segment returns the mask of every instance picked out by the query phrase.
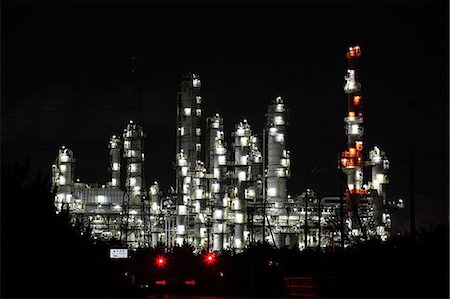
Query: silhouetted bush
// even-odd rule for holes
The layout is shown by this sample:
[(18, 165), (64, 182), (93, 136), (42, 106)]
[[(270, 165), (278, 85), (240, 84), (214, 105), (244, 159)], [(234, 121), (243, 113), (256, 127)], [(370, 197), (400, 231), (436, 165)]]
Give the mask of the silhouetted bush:
[(1, 235), (2, 241), (1, 264), (1, 297), (42, 297), (46, 298), (55, 297), (59, 298), (66, 297), (144, 297), (144, 294), (127, 282), (123, 277), (123, 273), (108, 256), (108, 245), (100, 243), (94, 244), (88, 239), (88, 233), (81, 235), (84, 228), (79, 225), (72, 225), (66, 210), (56, 216), (53, 201), (53, 196), (50, 192), (49, 181), (48, 177), (43, 178), (39, 175), (34, 182), (29, 185), (23, 185), (29, 169), (28, 159), (25, 164), (6, 165), (2, 162), (1, 175)]

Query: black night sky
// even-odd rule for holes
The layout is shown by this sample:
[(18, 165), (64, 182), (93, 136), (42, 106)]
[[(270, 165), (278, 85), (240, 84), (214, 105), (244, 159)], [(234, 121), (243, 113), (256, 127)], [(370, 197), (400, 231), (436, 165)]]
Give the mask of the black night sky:
[[(147, 136), (145, 147), (147, 184), (157, 179), (165, 192), (175, 182), (173, 164), (175, 156), (176, 94), (183, 74), (193, 72), (201, 75), (204, 115), (208, 116), (217, 112), (223, 115), (227, 139), (237, 122), (246, 118), (256, 132), (262, 130), (267, 105), (275, 95), (283, 95), (290, 110), (291, 124), (288, 139), (292, 160), (291, 195), (298, 195), (306, 186), (307, 173), (316, 167), (327, 169), (324, 175), (311, 177), (310, 184), (320, 194), (338, 196), (336, 148), (343, 150), (347, 144), (343, 120), (347, 107), (343, 87), (346, 68), (345, 49), (353, 43), (361, 46), (360, 80), (364, 97), (365, 150), (377, 145), (385, 151), (391, 163), (389, 197), (404, 197), (408, 208), (409, 168), (409, 131), (414, 130), (414, 153), (417, 227), (448, 222), (448, 2), (420, 2), (388, 4), (383, 2), (366, 4), (356, 2), (326, 3), (207, 4), (98, 2), (94, 4), (56, 3), (47, 2), (38, 4), (2, 2), (2, 80), (1, 127), (2, 161), (7, 162), (30, 158), (34, 176), (40, 171), (48, 174), (61, 144), (73, 149), (76, 159), (76, 176), (83, 181), (104, 184), (109, 180), (107, 143), (111, 134), (120, 134), (128, 122), (131, 102), (130, 57), (135, 50), (142, 55), (140, 90), (144, 108), (144, 126)], [(393, 215), (395, 226), (404, 232), (410, 229), (407, 209)], [(415, 106), (412, 122), (407, 104)]]

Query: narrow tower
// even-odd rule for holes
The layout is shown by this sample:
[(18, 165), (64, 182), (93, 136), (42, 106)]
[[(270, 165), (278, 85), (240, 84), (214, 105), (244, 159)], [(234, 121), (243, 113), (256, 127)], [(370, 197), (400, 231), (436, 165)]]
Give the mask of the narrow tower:
[[(290, 176), (290, 156), (289, 152), (286, 148), (286, 142), (287, 110), (282, 97), (276, 97), (268, 108), (267, 119), (267, 127), (268, 131), (267, 144), (267, 201), (269, 205), (267, 212), (275, 222), (280, 220), (280, 215), (284, 213), (285, 207), (288, 202), (287, 189), (287, 181)], [(278, 246), (285, 246), (285, 234), (281, 228), (275, 230), (275, 239)]]
[(206, 165), (210, 179), (209, 180), (209, 194), (213, 211), (213, 251), (219, 251), (224, 249), (225, 242), (224, 237), (227, 228), (226, 225), (226, 217), (228, 216), (226, 191), (227, 187), (225, 183), (225, 178), (227, 171), (227, 165), (226, 160), (227, 150), (224, 143), (223, 120), (217, 113), (216, 115), (207, 119), (207, 146)]
[(124, 231), (123, 236), (127, 244), (133, 248), (141, 246), (147, 246), (148, 231), (144, 224), (145, 208), (145, 202), (146, 194), (144, 180), (144, 140), (145, 136), (141, 126), (130, 120), (123, 134), (123, 156), (125, 160), (126, 172), (125, 182), (126, 192), (123, 204), (123, 213), (125, 216), (122, 225)]
[(55, 205), (57, 213), (61, 212), (61, 208), (68, 208), (70, 209), (73, 205), (73, 200), (72, 200), (74, 189), (74, 173), (75, 161), (72, 150), (66, 148), (63, 145), (58, 152), (58, 156), (55, 163), (52, 168), (53, 178), (53, 189), (56, 190)]
[(142, 198), (144, 194), (144, 180), (143, 176), (144, 154), (144, 139), (145, 137), (141, 126), (130, 120), (123, 134), (124, 146), (124, 150), (123, 155), (126, 160), (126, 186), (129, 199), (129, 204), (140, 206), (142, 203)]
[[(361, 86), (357, 78), (357, 67), (358, 61), (361, 55), (361, 51), (359, 46), (349, 47), (347, 54), (348, 68), (345, 80), (344, 90), (347, 95), (348, 101), (348, 115), (345, 119), (348, 150), (343, 152), (341, 156), (341, 167), (347, 176), (346, 199), (346, 206), (350, 216), (357, 215), (359, 203), (366, 192), (363, 188), (363, 173), (362, 168), (364, 164), (362, 153), (363, 147), (363, 120), (362, 105)], [(352, 223), (353, 228), (357, 227), (357, 223)]]
[(121, 165), (120, 163), (121, 159), (121, 142), (120, 138), (115, 135), (113, 135), (110, 141), (108, 146), (110, 154), (110, 166), (109, 168), (111, 172), (111, 180), (109, 183), (109, 187), (116, 188), (120, 188)]
[(163, 226), (161, 204), (161, 194), (158, 182), (156, 181), (149, 187), (150, 209), (150, 217), (149, 230), (151, 233), (151, 246), (156, 247), (160, 241), (162, 241), (161, 237), (163, 233)]
[(235, 177), (233, 181), (236, 182), (234, 190), (232, 190), (232, 209), (234, 212), (234, 248), (241, 250), (244, 248), (246, 241), (245, 235), (247, 218), (246, 209), (247, 211), (247, 202), (245, 196), (245, 191), (251, 176), (251, 140), (252, 134), (250, 126), (245, 119), (243, 121), (236, 125), (235, 132), (233, 132), (234, 137), (234, 141), (233, 145), (234, 149), (234, 157)]
[(390, 235), (391, 225), (390, 209), (389, 208), (390, 203), (387, 201), (386, 192), (386, 188), (389, 181), (387, 173), (389, 169), (389, 161), (384, 152), (379, 147), (375, 146), (374, 149), (369, 152), (369, 157), (372, 168), (372, 181), (369, 189), (372, 189), (373, 205), (373, 210), (374, 224), (376, 228), (376, 234), (384, 240)]
[[(201, 119), (202, 115), (201, 104), (202, 99), (200, 95), (201, 82), (199, 76), (191, 73), (183, 77), (181, 84), (181, 90), (177, 96), (177, 139), (176, 150), (177, 154), (176, 163), (177, 171), (176, 171), (177, 215), (177, 224), (176, 241), (178, 245), (182, 245), (182, 243), (188, 241), (185, 236), (188, 232), (188, 224), (190, 208), (194, 203), (197, 207), (195, 212), (198, 216), (198, 210), (204, 208), (205, 204), (205, 200), (203, 177), (195, 177), (198, 174), (204, 173), (200, 160), (201, 154), (201, 145), (200, 141), (201, 135)], [(195, 232), (195, 237), (200, 237), (200, 232)]]

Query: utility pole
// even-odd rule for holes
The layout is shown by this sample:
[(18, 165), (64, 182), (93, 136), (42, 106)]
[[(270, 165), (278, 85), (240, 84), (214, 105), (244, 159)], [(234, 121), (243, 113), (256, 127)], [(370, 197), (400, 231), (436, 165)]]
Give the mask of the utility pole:
[(409, 144), (409, 180), (410, 186), (409, 190), (410, 204), (410, 227), (411, 235), (414, 239), (416, 235), (416, 230), (415, 226), (416, 222), (415, 208), (414, 187), (414, 145), (413, 147), (414, 141), (413, 115), (414, 113), (414, 104), (412, 101), (409, 105), (410, 113), (410, 121)]
[(410, 158), (409, 156), (410, 171), (409, 175), (410, 183), (409, 193), (410, 199), (410, 227), (411, 235), (414, 239), (416, 234), (415, 223), (415, 208), (414, 187), (414, 168), (413, 163), (414, 165), (413, 146), (412, 138), (411, 136), (410, 145)]
[(414, 117), (414, 110), (419, 109), (423, 110), (426, 106), (426, 104), (418, 104), (412, 101), (400, 103), (400, 107), (405, 108), (409, 111), (409, 144), (409, 189), (410, 211), (410, 232), (412, 237), (415, 238), (416, 234), (416, 221), (415, 202), (415, 198), (414, 194), (415, 192), (414, 171), (415, 173), (414, 166), (414, 121), (413, 123)]

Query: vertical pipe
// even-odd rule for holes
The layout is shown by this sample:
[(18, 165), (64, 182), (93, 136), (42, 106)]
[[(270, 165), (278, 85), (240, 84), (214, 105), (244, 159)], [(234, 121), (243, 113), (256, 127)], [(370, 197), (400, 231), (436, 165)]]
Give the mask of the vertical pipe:
[(263, 186), (263, 222), (262, 235), (263, 243), (265, 243), (265, 236), (266, 208), (266, 200), (267, 202), (266, 195), (266, 129), (264, 126), (263, 131), (263, 160), (262, 158), (263, 164), (263, 176), (262, 180)]

